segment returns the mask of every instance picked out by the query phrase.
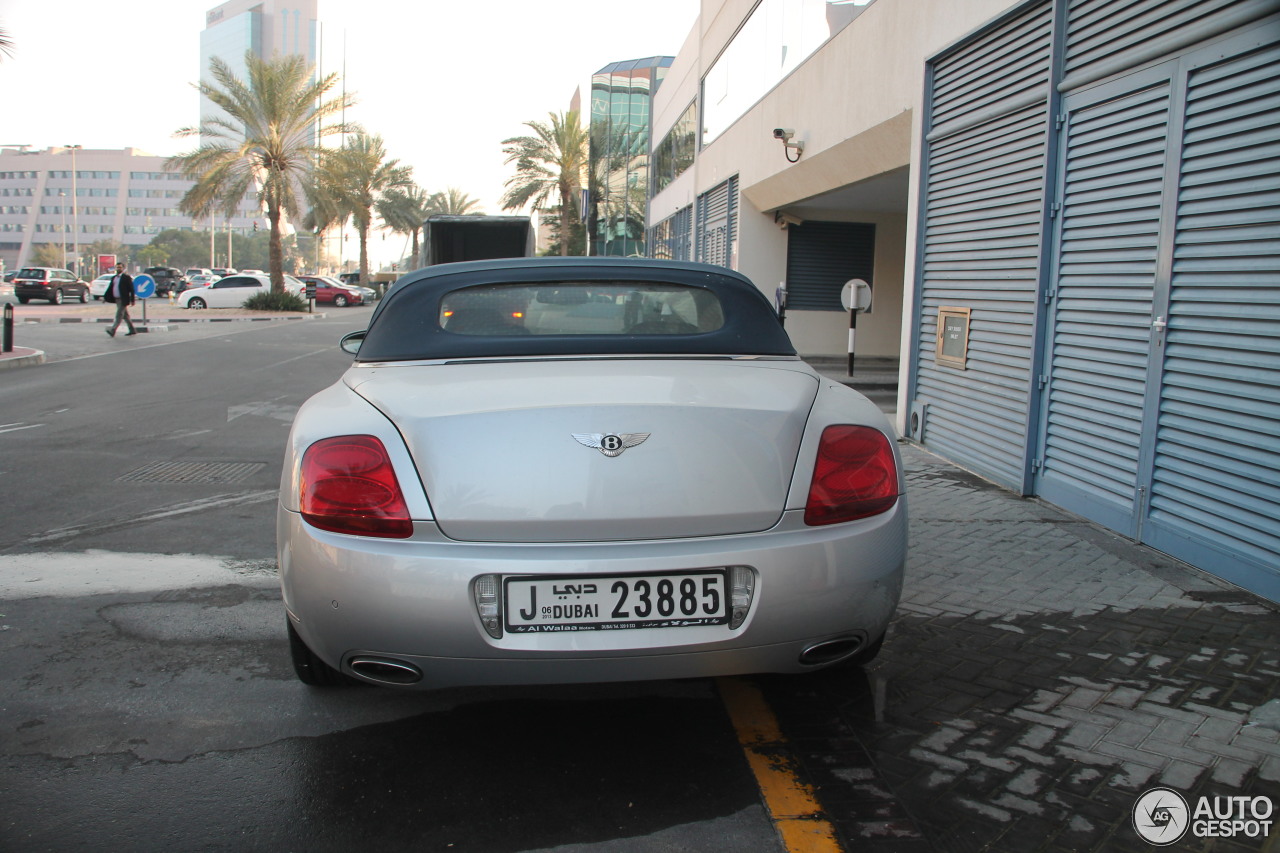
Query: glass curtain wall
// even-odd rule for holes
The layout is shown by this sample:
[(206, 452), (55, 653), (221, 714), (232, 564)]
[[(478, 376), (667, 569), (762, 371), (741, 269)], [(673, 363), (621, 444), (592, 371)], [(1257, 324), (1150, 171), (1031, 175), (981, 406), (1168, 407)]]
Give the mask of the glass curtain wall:
[(612, 64), (593, 75), (591, 93), (590, 152), (590, 205), (588, 221), (592, 255), (644, 256), (646, 212), (649, 183), (649, 161), (650, 121), (652, 98), (671, 63), (672, 57), (662, 56)]

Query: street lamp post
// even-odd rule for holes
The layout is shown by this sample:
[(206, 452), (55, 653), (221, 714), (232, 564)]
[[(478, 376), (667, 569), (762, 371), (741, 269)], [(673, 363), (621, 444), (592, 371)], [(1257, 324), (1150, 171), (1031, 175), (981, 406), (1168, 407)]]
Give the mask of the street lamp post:
[(62, 267), (67, 269), (66, 231), (66, 209), (65, 205), (66, 197), (66, 193), (60, 190), (58, 195), (60, 203), (59, 207), (61, 214), (62, 252)]
[(79, 145), (69, 145), (72, 157), (72, 194), (73, 216), (73, 253), (76, 263), (76, 274), (79, 278), (82, 275), (78, 244), (78, 201), (76, 159), (76, 151), (83, 147)]

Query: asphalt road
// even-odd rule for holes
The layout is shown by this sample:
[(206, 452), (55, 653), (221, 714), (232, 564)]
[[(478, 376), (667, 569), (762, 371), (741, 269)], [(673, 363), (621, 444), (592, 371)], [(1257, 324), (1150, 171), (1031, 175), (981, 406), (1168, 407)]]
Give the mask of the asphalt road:
[(0, 851), (125, 850), (772, 850), (780, 845), (714, 682), (700, 681), (585, 687), (399, 693), (374, 689), (312, 690), (295, 681), (289, 661), (274, 561), (274, 503), (287, 428), (295, 410), (310, 395), (336, 380), (350, 360), (335, 344), (344, 332), (364, 326), (369, 309), (353, 309), (321, 319), (275, 324), (233, 322), (111, 340), (94, 324), (22, 326), (22, 344), (47, 350), (51, 363), (0, 372), (0, 812)]

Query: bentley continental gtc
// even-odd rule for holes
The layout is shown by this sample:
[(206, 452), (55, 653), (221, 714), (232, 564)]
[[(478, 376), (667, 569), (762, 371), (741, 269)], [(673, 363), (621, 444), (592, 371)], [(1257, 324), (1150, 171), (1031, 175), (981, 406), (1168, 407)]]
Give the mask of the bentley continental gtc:
[(908, 534), (904, 481), (893, 430), (876, 405), (838, 382), (822, 377), (798, 357), (771, 302), (745, 277), (724, 268), (680, 262), (595, 258), (523, 258), (439, 265), (403, 276), (378, 305), (365, 330), (348, 335), (341, 345), (356, 358), (338, 381), (302, 406), (289, 433), (278, 511), (278, 555), (291, 651), (298, 678), (313, 686), (362, 682), (416, 688), (662, 679), (768, 672), (796, 673), (868, 661), (878, 651), (900, 595)]

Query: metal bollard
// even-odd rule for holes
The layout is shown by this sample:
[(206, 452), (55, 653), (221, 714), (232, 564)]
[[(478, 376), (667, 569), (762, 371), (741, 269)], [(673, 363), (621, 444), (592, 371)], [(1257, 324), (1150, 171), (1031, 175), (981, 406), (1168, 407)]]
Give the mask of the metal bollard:
[(3, 312), (3, 330), (2, 351), (7, 353), (14, 351), (13, 336), (13, 322), (14, 312), (13, 305), (6, 303)]

